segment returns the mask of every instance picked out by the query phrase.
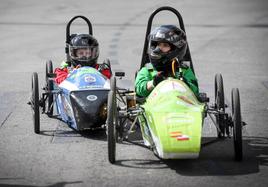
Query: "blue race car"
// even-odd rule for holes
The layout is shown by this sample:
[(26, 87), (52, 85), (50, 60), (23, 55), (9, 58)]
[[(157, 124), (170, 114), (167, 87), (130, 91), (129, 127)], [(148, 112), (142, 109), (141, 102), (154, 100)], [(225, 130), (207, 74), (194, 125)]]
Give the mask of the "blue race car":
[[(53, 66), (52, 61), (46, 61), (46, 84), (44, 88), (43, 87), (44, 93), (43, 92), (39, 98), (39, 90), (38, 75), (35, 71), (32, 76), (32, 95), (29, 103), (31, 106), (33, 112), (34, 132), (38, 134), (40, 133), (40, 107), (42, 111), (50, 117), (57, 117), (63, 121), (72, 128), (79, 131), (81, 130), (97, 128), (105, 124), (107, 113), (107, 99), (110, 88), (110, 80), (100, 73), (97, 69), (87, 66), (76, 69), (70, 72), (67, 78), (59, 85), (54, 81), (55, 75), (53, 72)], [(92, 35), (92, 26), (89, 20), (83, 16), (75, 16), (68, 22), (66, 30), (66, 48), (67, 60), (70, 58), (68, 48), (71, 36), (70, 33), (70, 28), (71, 24), (75, 19), (80, 18), (87, 22), (89, 30), (89, 34)], [(106, 62), (110, 68), (110, 65), (109, 59)]]

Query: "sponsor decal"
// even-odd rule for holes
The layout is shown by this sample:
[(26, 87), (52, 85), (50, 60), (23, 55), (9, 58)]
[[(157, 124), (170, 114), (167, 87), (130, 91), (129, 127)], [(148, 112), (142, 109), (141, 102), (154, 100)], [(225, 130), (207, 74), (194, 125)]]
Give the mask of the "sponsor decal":
[(92, 101), (94, 101), (98, 99), (96, 95), (89, 95), (85, 98), (87, 98), (87, 100)]
[(67, 116), (70, 116), (68, 117), (72, 116), (72, 111), (71, 107), (66, 98), (62, 95), (61, 94), (62, 105), (65, 112)]
[(173, 132), (170, 132), (170, 137), (173, 138), (174, 138), (178, 141), (183, 141), (188, 140), (191, 138), (187, 135), (181, 133), (183, 132), (177, 131)]
[(93, 89), (104, 88), (100, 85), (86, 85), (84, 86), (79, 86), (80, 91), (82, 89), (92, 88)]
[(91, 83), (96, 82), (96, 78), (92, 76), (88, 75), (84, 77), (85, 82)]
[(184, 123), (184, 125), (191, 123), (193, 123), (195, 120), (196, 119), (192, 116), (186, 113), (171, 113), (165, 118), (165, 122), (169, 124), (170, 125), (174, 124), (172, 125), (177, 126), (178, 124), (176, 123)]
[(178, 82), (172, 81), (172, 85), (174, 90), (176, 90), (180, 92), (186, 92), (187, 91), (185, 87), (180, 83)]
[(187, 90), (184, 85), (181, 82), (171, 81), (169, 82), (160, 88), (160, 92), (163, 93), (169, 92), (175, 90), (182, 93), (185, 93)]

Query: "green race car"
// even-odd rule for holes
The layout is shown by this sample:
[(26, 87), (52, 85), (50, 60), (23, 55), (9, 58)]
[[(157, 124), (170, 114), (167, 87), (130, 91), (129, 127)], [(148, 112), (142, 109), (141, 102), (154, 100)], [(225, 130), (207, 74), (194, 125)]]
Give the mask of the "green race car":
[[(163, 81), (156, 86), (146, 99), (137, 97), (135, 91), (119, 88), (116, 85), (117, 77), (125, 76), (123, 72), (116, 72), (114, 77), (111, 80), (111, 89), (108, 95), (107, 112), (107, 121), (106, 121), (108, 145), (108, 156), (110, 163), (116, 163), (116, 143), (129, 140), (129, 135), (133, 133), (134, 129), (140, 129), (143, 140), (142, 146), (149, 147), (160, 159), (181, 159), (198, 158), (201, 148), (202, 128), (204, 124), (204, 119), (209, 115), (217, 130), (217, 138), (221, 139), (232, 136), (234, 144), (234, 157), (236, 161), (241, 161), (243, 157), (242, 144), (242, 127), (245, 123), (241, 119), (239, 90), (235, 88), (231, 92), (232, 102), (232, 110), (231, 115), (225, 112), (223, 81), (221, 74), (216, 74), (215, 79), (215, 103), (211, 104), (205, 93), (200, 93), (197, 97), (185, 82), (179, 79), (169, 78)], [(147, 37), (150, 32), (154, 16), (159, 12), (165, 10), (173, 12), (178, 18), (181, 30), (185, 31), (183, 21), (179, 12), (175, 9), (171, 7), (160, 7), (152, 13), (149, 19), (147, 29), (142, 59), (140, 69), (148, 62), (148, 56), (146, 51), (148, 47)], [(189, 46), (183, 60), (185, 63), (189, 63), (189, 67), (194, 71), (189, 48)]]

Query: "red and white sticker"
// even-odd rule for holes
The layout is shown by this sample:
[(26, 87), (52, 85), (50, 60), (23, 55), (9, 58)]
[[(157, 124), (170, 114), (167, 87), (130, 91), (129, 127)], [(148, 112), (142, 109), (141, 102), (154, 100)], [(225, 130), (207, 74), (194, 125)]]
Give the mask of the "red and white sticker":
[(175, 132), (170, 132), (170, 137), (173, 138), (174, 138), (179, 141), (189, 140), (191, 138), (187, 135), (181, 133), (183, 132), (177, 131)]

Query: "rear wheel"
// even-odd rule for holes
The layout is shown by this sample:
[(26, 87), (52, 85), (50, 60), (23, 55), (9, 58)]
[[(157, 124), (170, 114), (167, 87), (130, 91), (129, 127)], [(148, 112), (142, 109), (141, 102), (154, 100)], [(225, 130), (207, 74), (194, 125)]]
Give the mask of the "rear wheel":
[(53, 89), (53, 80), (49, 79), (49, 74), (53, 73), (53, 65), (51, 60), (50, 60), (46, 62), (46, 82), (47, 90), (49, 93), (48, 98), (47, 109), (48, 109), (47, 113), (49, 117), (53, 115), (53, 94), (51, 92)]
[(239, 91), (237, 88), (233, 88), (235, 89), (232, 89), (232, 112), (233, 130), (233, 135), (235, 158), (236, 161), (241, 161), (243, 157), (242, 146), (242, 126), (241, 117), (240, 100)]
[(40, 118), (39, 101), (39, 90), (38, 79), (38, 75), (35, 71), (32, 76), (32, 96), (31, 101), (33, 112), (34, 131), (35, 133), (39, 134), (40, 132)]
[(224, 137), (225, 133), (226, 126), (225, 124), (224, 117), (225, 107), (224, 98), (224, 94), (223, 79), (221, 74), (216, 74), (215, 77), (215, 106), (218, 111), (220, 111), (216, 116), (216, 122), (219, 127), (220, 131), (217, 131), (218, 135), (219, 138)]
[(115, 88), (116, 86), (116, 81), (114, 77), (112, 78), (111, 79), (111, 89), (108, 95), (108, 112), (106, 125), (107, 129), (107, 133), (108, 149), (108, 154), (109, 162), (113, 164), (114, 162), (115, 164), (116, 156), (116, 147), (117, 133), (116, 131), (118, 119), (117, 119), (116, 92)]

